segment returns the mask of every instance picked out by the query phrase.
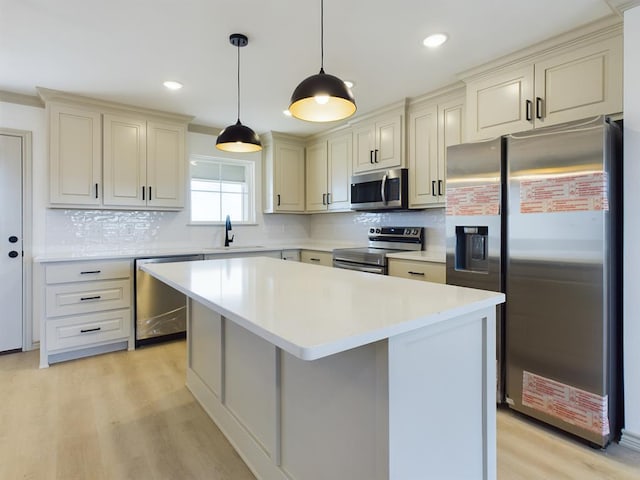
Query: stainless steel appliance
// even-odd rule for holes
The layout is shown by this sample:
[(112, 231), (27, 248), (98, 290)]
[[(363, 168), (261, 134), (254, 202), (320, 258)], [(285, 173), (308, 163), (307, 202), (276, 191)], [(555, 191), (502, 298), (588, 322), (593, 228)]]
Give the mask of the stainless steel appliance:
[(424, 249), (424, 227), (370, 227), (368, 231), (369, 247), (336, 249), (333, 252), (333, 267), (386, 275), (388, 271), (388, 261), (386, 257), (387, 253), (396, 253), (400, 251), (416, 251)]
[(186, 333), (186, 296), (162, 282), (156, 279), (139, 268), (142, 264), (153, 263), (165, 263), (204, 260), (204, 255), (182, 255), (167, 257), (143, 258), (135, 259), (135, 310), (136, 314), (135, 321), (135, 342), (137, 346), (184, 337)]
[(377, 172), (355, 175), (351, 177), (351, 210), (358, 210), (373, 211), (382, 210), (400, 210), (408, 208), (408, 170), (404, 168), (398, 168)]
[(511, 135), (493, 141), (449, 147), (447, 185), (447, 283), (505, 291), (507, 300), (503, 317), (503, 348), (500, 353), (506, 403), (509, 407), (602, 446), (619, 435), (621, 417), (621, 340), (620, 336), (621, 296), (621, 190), (620, 173), (621, 129), (603, 117)]

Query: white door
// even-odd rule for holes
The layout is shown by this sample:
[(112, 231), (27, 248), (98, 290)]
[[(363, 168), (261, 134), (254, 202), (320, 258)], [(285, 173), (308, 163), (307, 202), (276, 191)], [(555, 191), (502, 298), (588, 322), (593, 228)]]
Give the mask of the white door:
[(2, 272), (2, 280), (0, 288), (0, 305), (2, 305), (2, 315), (0, 315), (0, 352), (23, 348), (22, 322), (23, 283), (22, 230), (22, 137), (1, 134), (0, 139), (0, 205), (2, 209), (0, 216), (0, 272)]

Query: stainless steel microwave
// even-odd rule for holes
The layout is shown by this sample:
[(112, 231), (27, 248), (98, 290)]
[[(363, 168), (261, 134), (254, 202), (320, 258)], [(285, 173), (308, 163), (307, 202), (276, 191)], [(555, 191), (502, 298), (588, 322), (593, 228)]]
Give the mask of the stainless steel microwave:
[(405, 167), (377, 172), (355, 175), (351, 177), (351, 210), (358, 210), (373, 211), (380, 210), (400, 210), (408, 208), (408, 171)]

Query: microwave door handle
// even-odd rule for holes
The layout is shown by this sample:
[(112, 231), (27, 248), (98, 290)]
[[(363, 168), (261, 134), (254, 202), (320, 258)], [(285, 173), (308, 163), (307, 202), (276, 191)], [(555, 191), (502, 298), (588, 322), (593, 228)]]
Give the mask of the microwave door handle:
[(384, 174), (382, 179), (381, 188), (381, 195), (383, 204), (387, 205), (386, 192), (387, 174)]

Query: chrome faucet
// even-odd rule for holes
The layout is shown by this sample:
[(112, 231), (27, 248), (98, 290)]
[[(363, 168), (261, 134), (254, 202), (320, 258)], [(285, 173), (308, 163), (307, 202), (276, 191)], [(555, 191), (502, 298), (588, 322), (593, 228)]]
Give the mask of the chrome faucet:
[(228, 248), (229, 244), (233, 242), (235, 235), (232, 235), (230, 239), (229, 237), (229, 233), (232, 229), (232, 227), (229, 214), (226, 216), (225, 227), (225, 241), (224, 246)]

